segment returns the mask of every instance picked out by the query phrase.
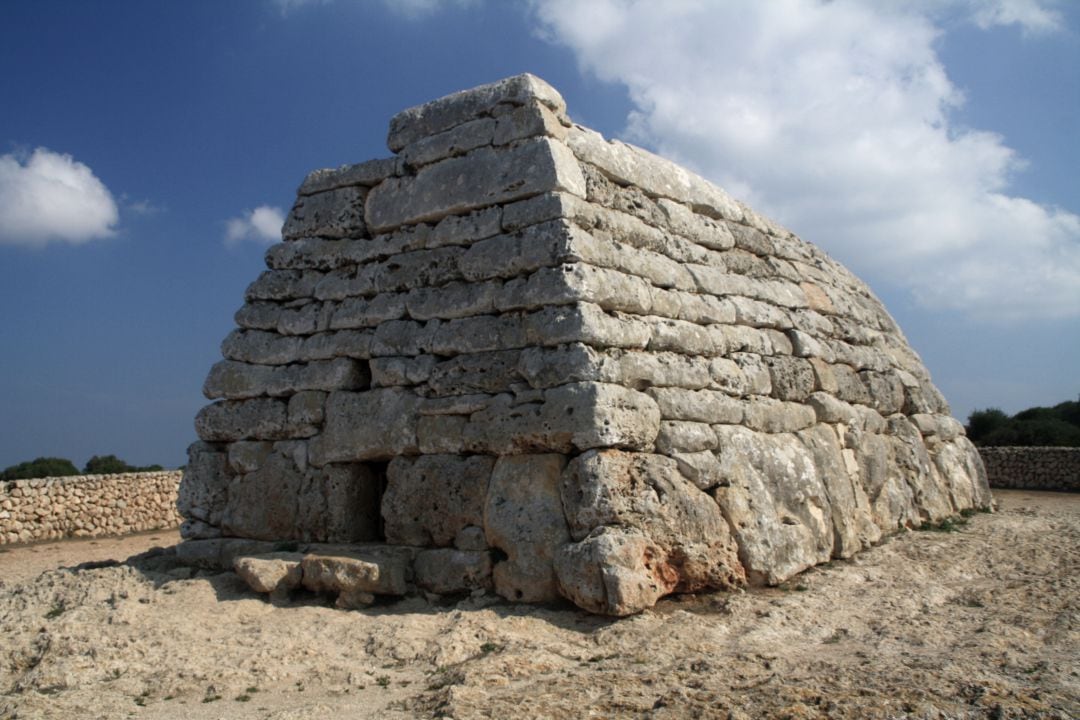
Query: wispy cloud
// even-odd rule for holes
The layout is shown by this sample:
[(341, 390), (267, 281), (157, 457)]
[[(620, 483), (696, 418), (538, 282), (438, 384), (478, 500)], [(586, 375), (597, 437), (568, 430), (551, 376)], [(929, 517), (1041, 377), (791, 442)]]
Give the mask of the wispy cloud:
[(281, 232), (284, 221), (284, 214), (280, 208), (266, 205), (262, 205), (250, 211), (246, 211), (239, 216), (228, 220), (226, 224), (225, 243), (231, 246), (243, 241), (252, 241), (264, 244), (270, 244), (281, 240)]
[[(432, 15), (443, 7), (448, 6), (467, 7), (479, 5), (482, 0), (378, 0), (388, 10), (409, 19), (418, 19)], [(302, 7), (314, 5), (330, 4), (335, 0), (270, 0), (278, 8), (282, 15), (286, 16)]]
[(1010, 192), (1010, 180), (1024, 163), (998, 134), (953, 126), (950, 115), (963, 101), (936, 51), (945, 11), (982, 26), (1010, 24), (1032, 32), (1053, 30), (1060, 21), (1051, 4), (1029, 0), (911, 0), (894, 3), (800, 0), (747, 0), (716, 3), (671, 0), (663, 3), (610, 0), (538, 0), (533, 6), (546, 37), (571, 49), (584, 69), (605, 80), (625, 84), (636, 109), (628, 118), (627, 137), (692, 167), (866, 275), (872, 283), (903, 287), (926, 306), (961, 310), (978, 317), (1080, 316), (1080, 217), (1070, 209), (1046, 206)]
[(45, 148), (38, 148), (28, 157), (11, 154), (0, 156), (0, 243), (38, 247), (54, 242), (79, 244), (113, 235), (118, 218), (117, 204), (108, 189), (87, 165), (73, 159), (70, 155), (54, 152)]

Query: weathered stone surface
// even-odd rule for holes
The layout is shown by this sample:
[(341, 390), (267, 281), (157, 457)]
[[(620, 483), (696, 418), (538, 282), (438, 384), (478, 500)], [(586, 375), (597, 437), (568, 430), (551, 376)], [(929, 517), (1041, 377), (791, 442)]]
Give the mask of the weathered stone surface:
[(418, 139), (430, 136), (490, 113), (499, 104), (523, 105), (532, 102), (540, 103), (559, 115), (565, 113), (565, 103), (557, 91), (540, 78), (526, 73), (443, 97), (437, 100), (402, 111), (392, 118), (387, 144), (391, 150), (396, 152)]
[(496, 563), (492, 570), (495, 591), (507, 599), (534, 602), (552, 601), (559, 597), (553, 562), (555, 552), (570, 539), (560, 495), (560, 476), (567, 460), (561, 454), (502, 456), (494, 466), (484, 510), (483, 524), (488, 545), (504, 552), (506, 559)]
[(367, 189), (360, 186), (349, 186), (308, 195), (301, 195), (286, 220), (282, 232), (285, 239), (290, 240), (303, 237), (325, 237), (330, 238), (363, 237), (366, 231), (363, 214)]
[(209, 443), (195, 442), (188, 449), (188, 462), (178, 492), (177, 509), (184, 517), (201, 521), (213, 526), (219, 525), (227, 499), (228, 473), (228, 455)]
[(383, 495), (381, 510), (387, 542), (401, 545), (445, 547), (451, 546), (463, 528), (483, 525), (484, 504), (495, 459), (487, 456), (426, 455), (415, 458), (397, 456), (389, 465), (387, 472), (387, 486)]
[[(518, 76), (407, 110), (392, 120), (389, 142), (397, 157), (313, 173), (304, 181), (283, 233), (288, 240), (266, 251), (267, 272), (252, 284), (203, 390), (215, 403), (201, 411), (180, 503), (187, 538), (360, 542), (382, 537), (406, 554), (394, 591), (463, 592), (492, 588), (510, 599), (551, 600), (561, 595), (592, 611), (621, 615), (639, 611), (669, 592), (781, 581), (817, 562), (850, 556), (892, 532), (990, 503), (982, 465), (915, 352), (869, 288), (836, 262), (706, 181), (654, 155), (570, 124), (559, 94), (532, 76)], [(356, 561), (316, 570), (344, 606), (362, 606), (374, 598), (378, 561), (344, 551), (317, 553)], [(222, 543), (185, 553), (230, 560), (240, 547)], [(283, 582), (268, 566), (264, 588)]]
[[(694, 591), (709, 588), (733, 587), (744, 581), (743, 569), (736, 555), (737, 549), (728, 525), (712, 498), (695, 487), (680, 474), (675, 460), (657, 455), (611, 451), (590, 451), (571, 462), (562, 477), (562, 498), (571, 535), (575, 541), (585, 540), (598, 528), (611, 527), (638, 530), (656, 549), (643, 564), (654, 563), (653, 576), (664, 578), (667, 590)], [(560, 574), (560, 582), (565, 588), (567, 581)]]
[(268, 398), (258, 398), (249, 400), (221, 401), (205, 407), (198, 414), (195, 421), (195, 428), (200, 439), (211, 442), (255, 439), (266, 440), (282, 439), (286, 434), (286, 403)]
[(418, 552), (414, 566), (415, 582), (419, 587), (430, 592), (442, 594), (451, 594), (492, 589), (492, 564), (490, 552), (484, 551), (466, 551), (455, 549), (435, 549)]
[(372, 160), (356, 164), (346, 165), (333, 169), (323, 169), (314, 171), (307, 176), (298, 190), (298, 195), (310, 195), (352, 185), (373, 186), (396, 173), (398, 162), (397, 157)]
[(397, 455), (418, 453), (416, 434), (417, 410), (421, 399), (410, 391), (396, 388), (379, 388), (364, 392), (332, 392), (326, 401), (324, 432), (310, 441), (310, 460), (313, 465), (320, 466), (329, 463), (392, 458)]
[(233, 563), (233, 568), (240, 577), (253, 591), (268, 594), (274, 597), (282, 597), (300, 586), (302, 574), (301, 569), (302, 553), (282, 552), (262, 555), (236, 557)]
[(369, 192), (365, 217), (368, 225), (377, 233), (408, 223), (436, 220), (451, 214), (458, 214), (548, 191), (564, 191), (584, 196), (584, 180), (573, 156), (564, 144), (546, 138), (526, 140), (520, 145), (497, 148), (481, 147), (464, 156), (449, 159), (421, 168), (415, 177), (388, 179)]

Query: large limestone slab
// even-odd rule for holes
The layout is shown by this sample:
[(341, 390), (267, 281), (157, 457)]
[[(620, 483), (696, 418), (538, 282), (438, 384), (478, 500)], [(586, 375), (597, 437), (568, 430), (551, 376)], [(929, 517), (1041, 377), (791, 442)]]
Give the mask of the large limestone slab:
[(519, 145), (496, 148), (482, 147), (460, 157), (452, 158), (421, 168), (414, 177), (390, 178), (371, 190), (367, 198), (365, 219), (374, 232), (382, 232), (405, 224), (428, 221), (549, 191), (562, 191), (584, 196), (585, 184), (576, 160), (564, 144), (547, 138), (526, 140)]
[(559, 115), (565, 114), (565, 103), (560, 94), (546, 82), (536, 76), (526, 73), (485, 85), (455, 93), (436, 100), (404, 110), (391, 119), (387, 143), (390, 149), (395, 152), (418, 140), (444, 131), (490, 113), (500, 104), (521, 105), (536, 101)]
[(404, 454), (415, 454), (419, 451), (416, 434), (417, 414), (421, 399), (411, 391), (398, 388), (381, 388), (363, 392), (332, 392), (326, 401), (324, 432), (309, 442), (309, 461), (317, 467), (327, 463), (387, 459)]

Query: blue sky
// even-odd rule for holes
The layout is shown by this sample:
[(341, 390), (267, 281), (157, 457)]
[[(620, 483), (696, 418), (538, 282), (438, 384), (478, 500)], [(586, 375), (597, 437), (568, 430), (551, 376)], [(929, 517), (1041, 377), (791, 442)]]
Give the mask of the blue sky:
[(611, 137), (623, 137), (692, 167), (832, 254), (866, 280), (888, 306), (962, 420), (974, 408), (996, 406), (1010, 411), (1077, 398), (1080, 382), (1080, 3), (1048, 0), (957, 0), (709, 2), (346, 0), (247, 0), (156, 3), (31, 0), (3, 4), (0, 44), (0, 300), (7, 311), (0, 325), (0, 467), (47, 454), (84, 462), (93, 454), (114, 453), (133, 463), (182, 464), (202, 399), (201, 386), (249, 283), (257, 276), (274, 225), (309, 170), (385, 156), (387, 120), (404, 107), (525, 70), (541, 75), (563, 93), (573, 118)]

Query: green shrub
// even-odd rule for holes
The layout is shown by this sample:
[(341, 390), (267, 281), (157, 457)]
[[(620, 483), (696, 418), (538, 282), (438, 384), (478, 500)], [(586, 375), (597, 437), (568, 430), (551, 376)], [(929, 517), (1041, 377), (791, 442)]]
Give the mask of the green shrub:
[(1051, 407), (1034, 407), (1021, 411), (1010, 417), (997, 408), (973, 411), (969, 416), (967, 433), (972, 442), (981, 446), (1039, 446), (1080, 447), (1080, 401), (1067, 401)]
[(88, 475), (111, 474), (158, 471), (164, 469), (159, 465), (153, 465), (141, 467), (130, 465), (114, 455), (99, 456), (95, 455), (85, 464), (84, 473)]
[(0, 472), (0, 480), (32, 479), (37, 478), (69, 476), (80, 474), (79, 470), (70, 460), (62, 458), (55, 458), (39, 457), (34, 460), (21, 463), (11, 466)]

